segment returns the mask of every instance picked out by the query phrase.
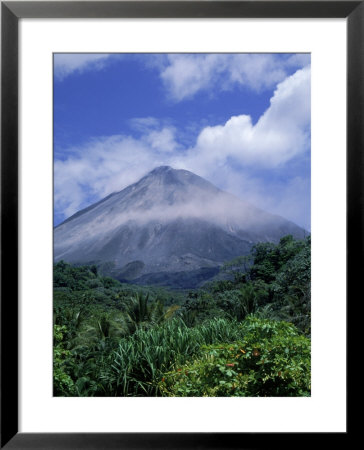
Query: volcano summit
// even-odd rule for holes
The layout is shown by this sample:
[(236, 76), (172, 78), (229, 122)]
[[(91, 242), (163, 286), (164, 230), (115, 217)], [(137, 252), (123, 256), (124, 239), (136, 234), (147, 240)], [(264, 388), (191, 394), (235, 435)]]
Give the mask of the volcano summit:
[(237, 256), (247, 254), (255, 243), (268, 241), (277, 242), (284, 235), (291, 234), (296, 238), (303, 238), (305, 231), (293, 223), (281, 217), (267, 213), (236, 197), (219, 189), (206, 180), (186, 170), (176, 170), (168, 166), (162, 166), (155, 169), (133, 184), (76, 213), (54, 229), (54, 259), (76, 264), (96, 264), (106, 273), (118, 279), (143, 284), (154, 284), (182, 288), (193, 288), (216, 275), (223, 263)]

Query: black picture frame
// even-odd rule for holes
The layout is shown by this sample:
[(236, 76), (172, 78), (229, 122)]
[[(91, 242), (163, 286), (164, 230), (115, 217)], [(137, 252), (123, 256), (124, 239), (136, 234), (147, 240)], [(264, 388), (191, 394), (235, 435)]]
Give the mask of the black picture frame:
[[(79, 1), (65, 2), (1, 1), (1, 244), (1, 444), (1, 448), (18, 449), (154, 449), (215, 448), (269, 448), (277, 439), (281, 448), (306, 446), (312, 437), (310, 433), (241, 433), (68, 433), (59, 434), (18, 432), (18, 304), (17, 299), (18, 273), (18, 23), (20, 18), (251, 18), (347, 18), (347, 305), (356, 300), (358, 283), (363, 273), (363, 238), (364, 188), (363, 184), (364, 154), (364, 1), (236, 1)], [(350, 430), (348, 409), (347, 419), (348, 427), (346, 433), (331, 433), (337, 444), (345, 445)], [(315, 433), (315, 444), (321, 441), (328, 443), (328, 436), (324, 433)], [(348, 345), (348, 362), (352, 351)]]

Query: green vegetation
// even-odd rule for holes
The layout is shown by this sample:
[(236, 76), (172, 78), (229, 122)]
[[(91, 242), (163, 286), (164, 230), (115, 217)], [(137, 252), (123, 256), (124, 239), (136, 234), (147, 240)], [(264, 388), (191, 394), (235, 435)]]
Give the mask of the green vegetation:
[(299, 335), (295, 327), (289, 323), (254, 318), (250, 316), (237, 326), (242, 337), (238, 340), (231, 343), (217, 344), (203, 346), (197, 357), (190, 363), (183, 365), (175, 370), (166, 374), (159, 384), (161, 392), (169, 396), (310, 396), (310, 342), (306, 337)]
[(220, 272), (222, 279), (207, 284), (203, 289), (187, 292), (177, 292), (155, 287), (143, 287), (122, 283), (99, 274), (96, 266), (73, 267), (62, 261), (54, 265), (54, 395), (61, 396), (310, 396), (310, 238), (298, 241), (287, 235), (278, 244), (262, 243), (253, 247), (250, 256), (239, 257), (223, 266)]

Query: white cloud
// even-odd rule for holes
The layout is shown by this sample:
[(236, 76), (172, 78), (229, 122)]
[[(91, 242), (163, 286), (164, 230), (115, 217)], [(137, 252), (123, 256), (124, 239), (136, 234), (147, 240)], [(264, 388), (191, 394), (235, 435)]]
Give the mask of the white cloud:
[(233, 116), (225, 124), (202, 129), (194, 145), (188, 149), (183, 149), (176, 140), (176, 129), (150, 117), (135, 119), (131, 122), (142, 135), (139, 139), (122, 135), (96, 139), (77, 149), (71, 149), (71, 156), (64, 161), (55, 161), (55, 210), (64, 211), (65, 218), (90, 203), (121, 189), (134, 182), (156, 166), (165, 165), (190, 170), (206, 178), (218, 186), (271, 211), (282, 215), (301, 224), (306, 225), (307, 209), (295, 207), (304, 200), (304, 193), (309, 184), (307, 179), (290, 182), (288, 173), (287, 181), (283, 186), (267, 184), (264, 178), (253, 175), (258, 169), (263, 172), (278, 170), (295, 158), (304, 156), (310, 149), (310, 70), (307, 66), (277, 85), (269, 107), (255, 125), (248, 115)]
[(204, 57), (192, 55), (172, 55), (168, 56), (169, 64), (161, 73), (161, 77), (173, 98), (180, 100), (186, 97), (192, 97), (197, 91), (206, 87), (213, 81), (217, 79), (218, 73), (221, 73), (224, 69), (223, 65), (217, 63), (222, 60), (223, 55), (208, 55)]
[(137, 131), (143, 132), (147, 132), (151, 129), (155, 129), (159, 127), (161, 122), (157, 119), (153, 117), (141, 117), (139, 118), (134, 118), (129, 120), (129, 124), (131, 128)]
[(268, 108), (255, 125), (252, 124), (251, 117), (246, 115), (233, 116), (223, 125), (204, 128), (198, 136), (196, 146), (188, 151), (188, 158), (184, 157), (184, 162), (192, 167), (198, 167), (202, 172), (207, 174), (215, 167), (221, 167), (228, 158), (232, 158), (240, 164), (244, 166), (276, 167), (285, 163), (308, 149), (310, 136), (309, 128), (310, 122), (310, 69), (306, 68), (298, 71), (277, 86)]
[[(154, 167), (168, 163), (170, 158), (166, 149), (168, 144), (175, 148), (176, 144), (173, 139), (173, 135), (171, 129), (163, 129), (158, 132), (153, 131), (138, 140), (128, 136), (119, 135), (106, 138), (94, 139), (83, 147), (70, 150), (73, 155), (64, 161), (58, 160), (54, 162), (54, 195), (55, 209), (64, 212), (65, 218), (73, 214), (88, 204), (91, 197), (94, 202), (111, 193), (119, 190), (134, 182)], [(156, 148), (158, 141), (162, 147)]]
[(162, 152), (173, 152), (179, 146), (175, 140), (175, 132), (174, 128), (170, 127), (168, 128), (166, 127), (159, 131), (151, 131), (145, 138), (147, 143), (155, 150)]
[(141, 139), (154, 150), (158, 152), (174, 152), (180, 145), (176, 142), (175, 137), (176, 131), (175, 127), (162, 123), (164, 122), (153, 117), (143, 117), (141, 118), (134, 118), (129, 120), (129, 124), (132, 129), (142, 133)]
[(100, 70), (104, 67), (106, 62), (115, 55), (107, 54), (63, 54), (59, 53), (54, 55), (54, 75), (56, 80), (61, 81), (70, 75), (76, 72), (81, 73), (87, 70)]
[(310, 178), (309, 174), (294, 175), (287, 173), (283, 180), (273, 176), (271, 179), (254, 175), (247, 170), (239, 170), (228, 166), (224, 166), (214, 176), (215, 183), (228, 192), (233, 193), (243, 200), (247, 200), (251, 203), (265, 210), (282, 216), (305, 228), (307, 230), (311, 230), (310, 219)]
[(296, 53), (298, 54), (293, 54), (287, 59), (286, 63), (287, 67), (293, 66), (296, 67), (304, 67), (308, 65), (310, 65), (311, 59), (311, 54), (309, 53)]
[(209, 90), (210, 95), (215, 90), (224, 90), (229, 89), (234, 85), (243, 85), (256, 91), (272, 87), (286, 78), (288, 68), (293, 67), (300, 68), (310, 64), (310, 55), (300, 54), (284, 57), (273, 54), (209, 54), (205, 55), (177, 54), (170, 54), (164, 60), (164, 66), (159, 59), (157, 67), (160, 71), (160, 75), (171, 98), (177, 101), (193, 97), (199, 90)]

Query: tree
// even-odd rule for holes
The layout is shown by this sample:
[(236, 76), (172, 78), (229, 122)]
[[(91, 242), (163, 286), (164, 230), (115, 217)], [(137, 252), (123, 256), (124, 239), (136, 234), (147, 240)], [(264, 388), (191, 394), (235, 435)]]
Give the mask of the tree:
[(251, 255), (244, 255), (233, 259), (222, 266), (221, 271), (233, 276), (235, 282), (245, 282), (247, 277), (248, 270), (252, 263), (252, 259)]

